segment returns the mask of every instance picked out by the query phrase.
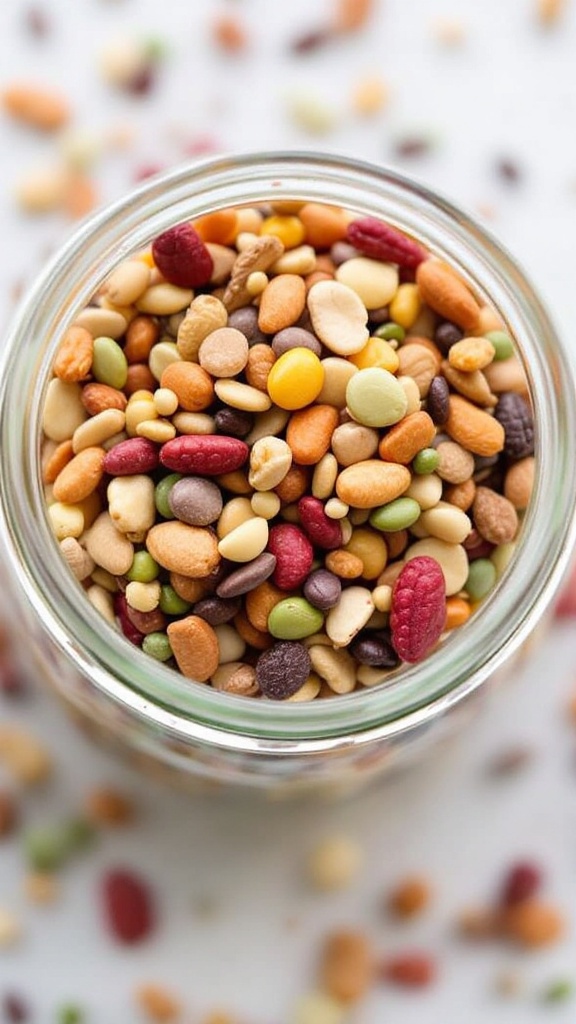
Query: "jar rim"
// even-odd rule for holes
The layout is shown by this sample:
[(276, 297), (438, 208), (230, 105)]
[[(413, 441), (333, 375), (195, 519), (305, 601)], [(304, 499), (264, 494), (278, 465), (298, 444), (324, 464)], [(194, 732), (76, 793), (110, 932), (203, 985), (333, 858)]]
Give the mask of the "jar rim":
[[(477, 687), (522, 643), (551, 599), (566, 568), (576, 537), (576, 465), (572, 440), (576, 435), (576, 382), (572, 364), (530, 282), (508, 252), (468, 215), (436, 192), (396, 171), (338, 155), (310, 152), (247, 153), (203, 160), (164, 173), (88, 219), (55, 255), (17, 311), (2, 358), (0, 381), (0, 427), (3, 439), (4, 483), (0, 503), (11, 573), (52, 639), (99, 689), (138, 715), (180, 735), (240, 750), (317, 752), (347, 742), (363, 743), (428, 723)], [(115, 265), (167, 227), (223, 206), (246, 205), (283, 198), (328, 202), (380, 217), (420, 238), (430, 251), (444, 255), (480, 293), (489, 298), (515, 336), (529, 381), (536, 421), (536, 476), (534, 493), (514, 558), (491, 596), (463, 630), (455, 630), (425, 662), (393, 672), (389, 682), (331, 700), (297, 704), (234, 697), (191, 682), (132, 647), (122, 635), (105, 624), (87, 600), (78, 602), (76, 586), (50, 532), (43, 499), (39, 471), (39, 415), (59, 335)]]

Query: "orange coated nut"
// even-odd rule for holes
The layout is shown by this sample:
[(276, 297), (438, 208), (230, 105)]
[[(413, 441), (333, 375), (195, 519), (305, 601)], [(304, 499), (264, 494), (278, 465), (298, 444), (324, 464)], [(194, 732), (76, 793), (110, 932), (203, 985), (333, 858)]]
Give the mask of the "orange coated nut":
[(289, 595), (286, 591), (281, 590), (268, 581), (264, 581), (246, 595), (245, 602), (246, 615), (251, 625), (257, 630), (263, 633), (267, 632), (268, 617), (274, 607)]
[(471, 613), (470, 605), (468, 601), (455, 595), (446, 599), (446, 618), (445, 629), (450, 630), (464, 624), (468, 619)]
[(503, 427), (495, 418), (465, 399), (458, 395), (451, 395), (449, 402), (449, 415), (445, 425), (445, 430), (455, 441), (474, 454), (482, 456), (491, 456), (503, 451), (505, 438)]
[(447, 320), (455, 323), (465, 330), (474, 330), (478, 324), (480, 309), (473, 295), (461, 279), (449, 268), (438, 261), (430, 259), (420, 263), (416, 271), (416, 279), (423, 301)]
[(337, 496), (343, 501), (356, 508), (372, 508), (389, 502), (400, 496), (410, 485), (411, 475), (407, 467), (372, 459), (360, 462), (348, 467), (341, 472), (336, 481)]
[(209, 529), (192, 526), (176, 520), (158, 523), (149, 530), (146, 539), (146, 545), (153, 558), (162, 566), (170, 571), (196, 579), (201, 579), (209, 575), (220, 562), (216, 537)]
[(494, 345), (485, 337), (466, 337), (452, 345), (449, 351), (448, 359), (451, 366), (462, 372), (470, 372), (483, 369), (493, 361), (495, 353)]
[(261, 331), (272, 334), (295, 324), (303, 312), (306, 300), (306, 287), (302, 278), (295, 274), (280, 274), (269, 281), (261, 296), (258, 320), (258, 325)]
[(206, 584), (203, 579), (191, 578), (176, 572), (170, 572), (170, 584), (176, 592), (183, 600), (193, 604), (200, 600), (205, 595), (206, 589)]
[(206, 215), (193, 222), (193, 226), (200, 237), (204, 242), (210, 242), (224, 245), (228, 245), (234, 241), (236, 232), (237, 214), (235, 210), (231, 209), (224, 209)]
[(333, 406), (325, 405), (314, 405), (291, 414), (286, 433), (286, 440), (291, 449), (295, 462), (302, 465), (316, 465), (329, 449), (332, 435), (339, 422), (338, 412)]
[(96, 383), (89, 383), (82, 390), (81, 401), (90, 416), (95, 416), (104, 411), (110, 409), (125, 410), (127, 403), (127, 399), (123, 392), (106, 384)]
[(326, 557), (325, 562), (325, 567), (339, 577), (345, 579), (356, 579), (362, 575), (364, 567), (362, 559), (353, 553), (342, 549), (338, 549), (330, 552)]
[(172, 1024), (180, 1019), (181, 1011), (181, 1005), (165, 988), (152, 984), (146, 984), (139, 987), (136, 992), (136, 1002), (148, 1021), (158, 1024)]
[(371, 945), (365, 934), (349, 930), (340, 930), (329, 935), (324, 948), (320, 973), (323, 988), (335, 999), (345, 1004), (356, 1003), (365, 995), (373, 981), (375, 970), (375, 961)]
[(88, 447), (80, 452), (65, 465), (54, 482), (53, 493), (56, 501), (68, 504), (74, 504), (86, 498), (95, 491), (103, 477), (105, 453), (104, 449), (97, 447)]
[(184, 410), (192, 412), (199, 412), (209, 407), (214, 400), (214, 386), (210, 374), (197, 364), (181, 361), (170, 363), (164, 371), (161, 378), (161, 387), (171, 389), (178, 398), (179, 404)]
[(16, 120), (35, 128), (48, 132), (57, 130), (62, 127), (68, 122), (70, 115), (69, 104), (63, 96), (44, 87), (24, 84), (15, 84), (3, 90), (2, 103), (5, 111)]
[(273, 641), (271, 635), (255, 628), (244, 613), (240, 612), (234, 618), (233, 623), (238, 633), (247, 644), (259, 650), (264, 650), (272, 646)]
[(502, 928), (505, 935), (522, 946), (530, 948), (535, 948), (555, 943), (563, 936), (565, 929), (565, 922), (561, 913), (554, 907), (534, 899), (530, 899), (509, 907), (504, 911), (502, 921)]
[(291, 504), (297, 501), (305, 494), (309, 487), (311, 474), (307, 467), (293, 464), (288, 471), (284, 478), (274, 489), (281, 501), (287, 504)]
[(199, 682), (206, 682), (219, 666), (219, 648), (217, 635), (212, 627), (200, 616), (190, 615), (185, 618), (171, 622), (166, 629), (175, 659), (182, 674)]
[(58, 350), (58, 354), (54, 363), (54, 375), (67, 383), (72, 383), (80, 381), (87, 377), (92, 366), (93, 348), (93, 339), (91, 334), (82, 327), (72, 325), (66, 332)]
[(74, 454), (72, 440), (66, 440), (59, 444), (45, 464), (43, 471), (43, 482), (47, 484), (53, 483), (63, 469), (71, 460)]
[(146, 361), (154, 344), (158, 341), (160, 334), (160, 325), (149, 316), (138, 315), (129, 324), (126, 335), (126, 343), (123, 350), (128, 363), (138, 363)]
[(247, 383), (261, 391), (267, 394), (267, 382), (270, 371), (276, 360), (276, 356), (269, 344), (259, 343), (250, 348), (245, 373)]
[(419, 411), (406, 416), (398, 423), (391, 427), (380, 443), (379, 448), (380, 457), (385, 461), (408, 465), (421, 449), (428, 447), (432, 442), (436, 434), (436, 427), (429, 414), (423, 411)]
[(118, 790), (107, 787), (101, 787), (91, 791), (88, 795), (86, 803), (86, 809), (91, 819), (97, 823), (113, 827), (121, 826), (132, 820), (134, 810), (132, 802), (122, 793)]
[(429, 905), (431, 898), (431, 889), (429, 883), (421, 877), (405, 878), (390, 894), (388, 905), (389, 909), (396, 917), (407, 918), (415, 916), (420, 913)]
[(345, 238), (347, 226), (347, 216), (341, 208), (314, 203), (307, 203), (299, 210), (299, 217), (304, 226), (306, 233), (305, 241), (317, 249), (328, 249), (336, 242)]

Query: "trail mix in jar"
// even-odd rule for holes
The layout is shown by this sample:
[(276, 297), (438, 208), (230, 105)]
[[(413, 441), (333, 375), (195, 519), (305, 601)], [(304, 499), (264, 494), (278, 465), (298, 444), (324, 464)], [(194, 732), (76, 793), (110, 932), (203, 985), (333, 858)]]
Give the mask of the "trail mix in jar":
[(302, 702), (374, 685), (401, 663), (422, 661), (447, 631), (463, 626), (494, 586), (512, 554), (534, 476), (533, 425), (525, 375), (496, 312), (480, 302), (453, 268), (383, 221), (317, 203), (282, 202), (268, 207), (221, 210), (163, 232), (148, 250), (121, 263), (63, 335), (43, 411), (43, 471), (49, 518), (63, 555), (94, 606), (134, 644), (192, 680), (235, 694)]

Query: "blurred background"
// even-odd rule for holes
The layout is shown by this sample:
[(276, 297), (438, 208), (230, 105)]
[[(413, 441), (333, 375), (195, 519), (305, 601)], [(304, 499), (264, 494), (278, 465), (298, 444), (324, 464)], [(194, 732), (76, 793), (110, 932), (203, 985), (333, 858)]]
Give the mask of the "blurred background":
[[(532, 652), (456, 745), (409, 774), (341, 803), (257, 805), (238, 796), (216, 799), (172, 794), (118, 765), (79, 736), (34, 680), (0, 693), (0, 716), (39, 737), (52, 763), (51, 777), (40, 790), (28, 789), (0, 765), (0, 1020), (63, 1024), (134, 1024), (151, 1019), (195, 1024), (457, 1024), (535, 1024), (540, 1021), (574, 1022), (576, 986), (576, 826), (574, 737), (576, 692), (573, 623), (569, 616), (557, 620), (544, 644)], [(89, 210), (120, 196), (151, 173), (205, 155), (258, 149), (307, 148), (330, 150), (393, 166), (450, 196), (491, 229), (528, 270), (568, 345), (574, 346), (574, 227), (576, 223), (576, 8), (567, 0), (410, 0), (290, 0), (163, 0), (13, 0), (0, 6), (0, 323), (46, 259)], [(372, 941), (382, 966), (397, 956), (420, 959), (420, 985), (391, 975), (384, 965), (364, 1000), (346, 1012), (316, 996), (318, 959), (327, 933), (343, 926)], [(494, 907), (509, 875), (520, 867), (566, 924), (562, 939), (537, 951), (464, 935), (476, 927), (464, 913)], [(136, 873), (148, 890), (155, 911), (146, 940), (132, 947), (113, 942), (103, 912), (101, 894), (105, 873), (118, 868)], [(44, 130), (11, 116), (8, 95), (13, 86), (38, 86), (51, 100)], [(57, 874), (44, 868), (37, 847), (61, 827), (76, 828), (82, 850)], [(349, 874), (341, 888), (323, 892), (313, 877), (320, 843), (326, 857), (348, 856)], [(409, 879), (418, 881), (421, 903), (412, 917), (390, 906)], [(103, 791), (116, 795), (120, 809), (112, 822), (97, 808)]]

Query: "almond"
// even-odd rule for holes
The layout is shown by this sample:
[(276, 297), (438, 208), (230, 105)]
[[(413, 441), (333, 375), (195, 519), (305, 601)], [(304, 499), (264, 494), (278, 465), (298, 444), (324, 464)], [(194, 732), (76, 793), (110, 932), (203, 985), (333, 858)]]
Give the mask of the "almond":
[(219, 662), (219, 648), (217, 636), (214, 630), (205, 620), (198, 616), (192, 615), (185, 618), (171, 622), (166, 629), (175, 659), (182, 675), (200, 682), (206, 682), (217, 669)]
[(268, 235), (258, 238), (250, 247), (239, 254), (233, 266), (231, 277), (222, 297), (222, 302), (229, 313), (251, 303), (253, 298), (245, 285), (250, 275), (257, 271), (267, 271), (284, 252), (284, 247), (281, 241), (274, 236)]
[(501, 425), (495, 418), (465, 399), (457, 395), (452, 395), (449, 404), (449, 414), (445, 426), (445, 430), (455, 441), (474, 454), (482, 456), (492, 456), (503, 450), (505, 439), (504, 430)]
[(426, 260), (419, 265), (416, 271), (416, 279), (423, 301), (443, 317), (466, 330), (474, 330), (478, 324), (480, 309), (472, 293), (460, 278), (448, 267), (436, 260)]
[(438, 370), (438, 364), (434, 353), (426, 346), (415, 342), (403, 346), (398, 350), (399, 366), (398, 375), (411, 377), (417, 384), (421, 398), (426, 398), (430, 385)]
[(533, 456), (527, 456), (510, 466), (506, 474), (504, 485), (504, 495), (518, 511), (526, 509), (530, 500), (534, 482), (535, 461)]
[(471, 372), (463, 372), (452, 367), (447, 359), (442, 364), (442, 373), (453, 389), (477, 405), (488, 407), (496, 406), (497, 396), (493, 394), (484, 372), (478, 369)]
[(269, 281), (261, 295), (258, 322), (259, 329), (265, 333), (273, 334), (296, 323), (304, 310), (306, 299), (306, 288), (304, 282), (300, 276), (293, 274), (281, 274)]

